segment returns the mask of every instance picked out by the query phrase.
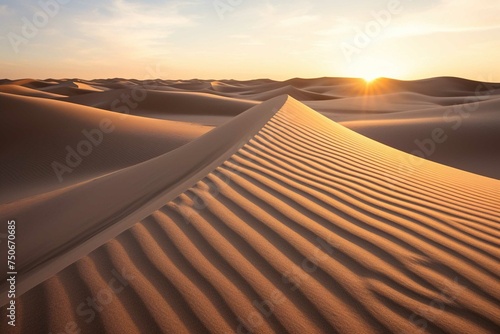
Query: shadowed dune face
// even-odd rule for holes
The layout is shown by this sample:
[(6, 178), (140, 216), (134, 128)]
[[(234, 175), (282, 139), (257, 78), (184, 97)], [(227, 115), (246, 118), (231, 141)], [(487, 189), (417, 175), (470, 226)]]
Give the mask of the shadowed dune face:
[(5, 162), (2, 166), (2, 193), (0, 197), (3, 203), (75, 184), (139, 163), (170, 151), (209, 131), (210, 127), (165, 120), (160, 120), (113, 113), (102, 110), (54, 100), (0, 93), (0, 102), (2, 106), (0, 113), (0, 149)]
[[(233, 80), (149, 81), (118, 79), (96, 80), (6, 80), (0, 86), (1, 179), (0, 212), (4, 219), (16, 218), (18, 247), (17, 322), (15, 329), (1, 321), (0, 333), (194, 333), (495, 333), (500, 331), (500, 269), (500, 181), (498, 153), (500, 85), (474, 82), (456, 78), (437, 78), (408, 82), (382, 78), (370, 84), (358, 79), (342, 78), (295, 79), (282, 82), (267, 80), (237, 81)], [(2, 273), (0, 287), (0, 316), (6, 319), (7, 282)], [(1, 253), (7, 253), (6, 243), (0, 243)]]
[[(144, 195), (133, 186), (127, 190), (127, 183), (138, 179), (143, 185), (168, 177), (161, 172), (180, 157), (198, 159), (203, 166), (198, 174), (187, 174), (184, 186), (174, 189), (167, 185), (149, 210), (142, 210), (143, 217), (106, 242), (92, 240), (97, 248), (29, 290), (18, 299), (20, 325), (12, 332), (63, 331), (68, 325), (85, 333), (195, 333), (199, 332), (226, 333), (275, 332), (306, 333), (492, 333), (500, 330), (500, 295), (498, 291), (499, 269), (500, 181), (466, 172), (409, 155), (360, 135), (330, 120), (290, 97), (280, 97), (249, 110), (218, 128), (176, 150), (122, 171), (121, 200), (131, 201)], [(188, 152), (202, 148), (214, 150), (205, 157), (194, 157)], [(99, 182), (111, 182), (118, 174), (103, 176)], [(95, 182), (86, 191), (100, 188)], [(34, 303), (43, 311), (33, 313)]]

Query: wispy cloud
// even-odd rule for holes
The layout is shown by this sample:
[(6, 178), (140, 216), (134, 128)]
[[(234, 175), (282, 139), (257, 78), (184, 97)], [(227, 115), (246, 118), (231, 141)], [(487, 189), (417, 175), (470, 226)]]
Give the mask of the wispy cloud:
[(158, 53), (163, 48), (166, 53), (169, 43), (168, 36), (182, 28), (196, 25), (197, 19), (196, 15), (181, 14), (181, 8), (190, 4), (181, 2), (151, 3), (132, 2), (121, 0), (112, 0), (109, 4), (100, 6), (94, 9), (91, 18), (88, 14), (75, 19), (76, 29), (80, 31), (80, 36), (111, 50), (131, 54), (135, 53), (145, 55), (149, 53)]
[(263, 45), (264, 43), (260, 39), (255, 37), (251, 35), (241, 34), (235, 34), (228, 37), (234, 40), (236, 40), (237, 45), (250, 46), (254, 46)]
[(278, 25), (282, 27), (286, 27), (290, 28), (292, 27), (304, 25), (304, 24), (320, 20), (318, 15), (301, 15), (299, 16), (294, 16), (284, 19), (278, 21)]
[(12, 11), (8, 6), (4, 4), (5, 5), (0, 5), (0, 16), (6, 16), (11, 14), (12, 12)]
[[(403, 12), (400, 17), (396, 17), (393, 23), (389, 26), (385, 35), (386, 38), (402, 37), (406, 37), (444, 33), (455, 33), (478, 32), (499, 29), (500, 25), (498, 18), (500, 15), (500, 7), (496, 1), (485, 1), (473, 2), (465, 0), (443, 0), (422, 12)], [(425, 16), (425, 20), (421, 19)]]

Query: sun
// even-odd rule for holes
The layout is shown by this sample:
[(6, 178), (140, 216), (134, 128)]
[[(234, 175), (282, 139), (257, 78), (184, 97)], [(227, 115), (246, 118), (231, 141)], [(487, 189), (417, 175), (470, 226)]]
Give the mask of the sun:
[(381, 78), (387, 77), (392, 78), (401, 77), (405, 70), (403, 65), (393, 60), (388, 60), (380, 56), (370, 55), (364, 55), (354, 60), (348, 64), (345, 69), (349, 74), (350, 76), (362, 79), (361, 83), (370, 86), (374, 85)]
[(365, 81), (366, 84), (370, 84), (375, 81), (375, 80), (379, 78), (379, 76), (375, 75), (366, 75), (361, 78)]

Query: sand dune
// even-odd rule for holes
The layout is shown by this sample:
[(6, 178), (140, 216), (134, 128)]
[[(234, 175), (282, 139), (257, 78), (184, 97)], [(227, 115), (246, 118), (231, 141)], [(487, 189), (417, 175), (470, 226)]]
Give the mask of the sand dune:
[[(173, 92), (158, 90), (161, 86), (149, 87), (139, 86), (140, 92), (134, 91), (134, 88), (122, 89), (114, 89), (109, 91), (69, 97), (66, 101), (70, 102), (102, 109), (112, 111), (151, 118), (184, 122), (193, 123), (209, 126), (216, 126), (222, 124), (237, 115), (255, 105), (259, 102), (241, 98), (234, 98), (197, 92)], [(139, 96), (134, 102), (133, 96)]]
[(64, 81), (64, 82), (45, 87), (39, 89), (42, 91), (58, 94), (66, 96), (70, 96), (86, 94), (94, 92), (99, 90), (84, 84), (78, 83), (71, 81)]
[[(328, 78), (306, 79), (296, 78), (281, 82), (263, 79), (247, 81), (223, 80), (194, 80), (188, 81), (156, 80), (143, 82), (123, 79), (92, 81), (102, 86), (116, 87), (106, 92), (71, 96), (66, 101), (118, 112), (123, 103), (115, 105), (123, 93), (130, 95), (132, 91), (139, 88), (147, 92), (144, 102), (139, 100), (137, 108), (130, 109), (130, 113), (141, 116), (213, 126), (221, 125), (231, 118), (258, 103), (283, 94), (288, 94), (331, 119), (385, 144), (436, 162), (494, 178), (500, 178), (498, 155), (489, 153), (495, 149), (492, 144), (498, 141), (495, 128), (498, 121), (496, 99), (500, 98), (500, 85), (495, 83), (483, 83), (457, 78), (442, 77), (413, 81), (405, 81), (381, 78), (370, 84), (356, 78)], [(438, 143), (435, 150), (418, 154), (421, 150), (416, 142), (431, 138), (431, 131), (439, 127), (448, 133), (446, 142)], [(93, 82), (84, 82), (89, 86)]]
[[(492, 153), (493, 146), (500, 141), (500, 119), (497, 114), (500, 109), (500, 98), (495, 98), (473, 104), (448, 107), (437, 107), (394, 113), (371, 115), (365, 115), (364, 119), (353, 120), (351, 116), (337, 117), (341, 124), (357, 132), (398, 149), (444, 164), (465, 170), (500, 179), (500, 156)], [(436, 128), (442, 135), (439, 140), (435, 141), (432, 133)]]
[(257, 94), (249, 95), (248, 96), (255, 100), (264, 101), (269, 99), (275, 96), (285, 94), (290, 96), (296, 99), (303, 101), (332, 100), (336, 98), (335, 96), (330, 96), (327, 94), (320, 94), (301, 89), (291, 86), (285, 86), (276, 89), (262, 92)]
[[(500, 331), (499, 259), (500, 181), (421, 159), (377, 142), (333, 122), (291, 97), (281, 96), (252, 108), (217, 128), (172, 151), (91, 180), (2, 207), (2, 213), (25, 222), (19, 242), (24, 238), (18, 287), (23, 295), (17, 299), (18, 325), (13, 329), (1, 322), (2, 333), (58, 333), (68, 328), (81, 329), (83, 333), (200, 333), (268, 333), (494, 333)], [(48, 228), (34, 222), (43, 212), (54, 233), (33, 239), (28, 230)], [(494, 99), (481, 112), (474, 116), (484, 123), (494, 117)], [(38, 98), (1, 96), (12, 104), (43, 103)], [(81, 112), (98, 114), (96, 109), (75, 106), (74, 116)], [(42, 100), (55, 110), (66, 102)], [(55, 207), (72, 207), (62, 214)]]
[[(58, 188), (54, 190), (47, 187), (47, 191), (28, 196), (18, 200), (3, 201), (2, 214), (6, 216), (14, 216), (21, 221), (30, 222), (18, 227), (17, 232), (24, 237), (24, 246), (17, 251), (19, 258), (17, 262), (17, 269), (26, 274), (18, 282), (18, 291), (26, 290), (34, 282), (38, 284), (45, 275), (52, 275), (99, 245), (103, 242), (150, 213), (168, 198), (172, 198), (186, 188), (203, 177), (222, 162), (264, 125), (274, 110), (268, 106), (271, 102), (257, 106), (250, 112), (237, 117), (228, 124), (208, 133), (200, 138), (177, 149), (143, 162), (102, 175), (89, 177), (78, 183), (60, 183)], [(128, 154), (139, 155), (143, 148), (129, 149)], [(40, 237), (47, 229), (52, 231), (49, 239)], [(47, 217), (45, 224), (37, 224), (38, 217)], [(107, 160), (112, 164), (118, 158), (110, 156)], [(58, 209), (71, 207), (70, 211)], [(241, 129), (246, 129), (246, 133), (242, 133)]]
[(41, 97), (46, 98), (61, 99), (67, 96), (62, 95), (43, 91), (18, 85), (4, 84), (6, 85), (0, 85), (0, 92), (24, 96)]
[(51, 80), (51, 79), (44, 80), (26, 79), (21, 79), (19, 80), (9, 81), (10, 84), (28, 87), (29, 88), (40, 89), (46, 87), (48, 87), (59, 84), (59, 82)]
[(167, 152), (181, 146), (211, 129), (203, 126), (171, 121), (165, 121), (107, 112), (103, 110), (47, 99), (0, 93), (0, 103), (3, 107), (0, 111), (0, 149), (5, 163), (1, 165), (2, 181), (2, 191), (0, 198), (3, 203), (77, 183), (136, 164)]

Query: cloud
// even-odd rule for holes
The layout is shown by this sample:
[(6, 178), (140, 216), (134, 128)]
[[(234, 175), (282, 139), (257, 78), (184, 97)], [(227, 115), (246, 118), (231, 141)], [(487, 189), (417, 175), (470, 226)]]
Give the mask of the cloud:
[(405, 8), (400, 15), (394, 17), (394, 21), (388, 26), (386, 37), (401, 37), (433, 34), (442, 33), (459, 33), (488, 31), (500, 28), (498, 18), (500, 15), (500, 7), (497, 3), (490, 1), (477, 1), (473, 2), (464, 0), (444, 0), (422, 12), (405, 12)]
[(168, 43), (168, 37), (180, 28), (194, 26), (198, 17), (181, 13), (182, 7), (193, 3), (168, 2), (164, 4), (158, 3), (148, 3), (132, 2), (121, 0), (113, 0), (108, 4), (100, 5), (92, 10), (92, 14), (86, 13), (75, 20), (76, 27), (82, 40), (88, 40), (92, 43), (97, 43), (102, 47), (110, 50), (124, 52), (131, 54), (144, 55), (156, 53), (166, 50)]
[(6, 16), (10, 15), (12, 11), (8, 6), (4, 4), (5, 5), (0, 5), (0, 16)]
[(310, 22), (317, 21), (319, 20), (319, 16), (315, 15), (302, 15), (300, 16), (295, 16), (280, 20), (278, 23), (279, 26), (284, 27), (291, 27), (300, 26)]

